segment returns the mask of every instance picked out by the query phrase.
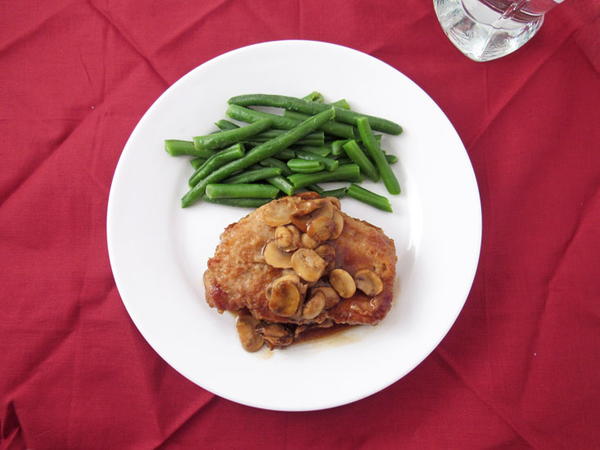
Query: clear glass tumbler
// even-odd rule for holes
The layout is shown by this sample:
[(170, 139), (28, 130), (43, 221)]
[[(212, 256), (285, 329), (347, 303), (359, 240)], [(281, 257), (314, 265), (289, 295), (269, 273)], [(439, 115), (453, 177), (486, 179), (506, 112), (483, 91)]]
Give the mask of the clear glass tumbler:
[(439, 21), (444, 31), (452, 43), (465, 55), (475, 61), (488, 61), (502, 57), (518, 49), (536, 34), (543, 22), (545, 13), (564, 0), (434, 0), (434, 6)]

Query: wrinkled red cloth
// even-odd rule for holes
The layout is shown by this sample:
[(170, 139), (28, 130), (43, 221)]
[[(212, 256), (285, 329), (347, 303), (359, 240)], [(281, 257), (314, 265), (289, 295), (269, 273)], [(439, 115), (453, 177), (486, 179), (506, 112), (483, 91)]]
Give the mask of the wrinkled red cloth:
[[(582, 449), (600, 448), (600, 1), (572, 0), (552, 10), (538, 35), (520, 51), (491, 63), (475, 63), (462, 56), (443, 35), (429, 0), (330, 1), (306, 0), (273, 2), (249, 0), (86, 2), (66, 1), (0, 1), (0, 256), (0, 449), (276, 448), (373, 449), (505, 448)], [(287, 413), (253, 409), (223, 400), (189, 382), (162, 361), (135, 329), (123, 306), (113, 280), (107, 254), (105, 220), (111, 178), (126, 139), (145, 110), (173, 82), (199, 64), (226, 51), (252, 43), (289, 38), (330, 41), (359, 49), (393, 65), (421, 85), (445, 111), (462, 137), (474, 165), (482, 200), (484, 232), (480, 264), (472, 290), (461, 316), (440, 346), (413, 372), (384, 391), (356, 403), (324, 411)]]

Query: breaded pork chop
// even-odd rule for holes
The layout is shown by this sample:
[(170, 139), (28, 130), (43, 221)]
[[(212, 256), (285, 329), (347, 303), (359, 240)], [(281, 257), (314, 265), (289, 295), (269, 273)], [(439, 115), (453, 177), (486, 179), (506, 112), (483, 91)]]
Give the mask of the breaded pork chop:
[[(248, 329), (257, 330), (271, 347), (290, 345), (294, 337), (313, 327), (326, 327), (335, 324), (376, 324), (383, 319), (391, 308), (395, 276), (396, 254), (393, 240), (387, 237), (382, 230), (366, 222), (348, 216), (340, 211), (338, 199), (317, 198), (311, 193), (276, 200), (256, 210), (225, 229), (214, 255), (208, 262), (208, 268), (204, 275), (206, 298), (209, 305), (223, 311), (241, 312), (240, 318), (249, 321)], [(269, 339), (268, 334), (286, 335), (281, 339)]]

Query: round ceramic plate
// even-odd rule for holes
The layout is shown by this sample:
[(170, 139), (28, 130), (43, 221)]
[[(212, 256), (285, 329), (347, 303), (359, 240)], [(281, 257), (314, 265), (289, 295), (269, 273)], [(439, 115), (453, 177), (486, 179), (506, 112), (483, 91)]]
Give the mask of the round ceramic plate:
[[(453, 126), (432, 99), (407, 77), (382, 61), (350, 48), (314, 41), (277, 41), (253, 45), (228, 52), (197, 67), (174, 84), (149, 108), (129, 138), (118, 164), (111, 187), (107, 220), (108, 246), (114, 278), (126, 308), (140, 332), (161, 357), (184, 376), (213, 393), (236, 402), (261, 408), (292, 411), (323, 409), (348, 403), (375, 393), (405, 376), (437, 346), (457, 317), (467, 297), (477, 266), (481, 236), (481, 211), (476, 180), (466, 152)], [(228, 313), (221, 315), (205, 303), (202, 275), (225, 227), (247, 214), (251, 210), (200, 203), (184, 210), (179, 206), (192, 170), (187, 157), (173, 158), (163, 150), (164, 139), (186, 139), (214, 131), (214, 122), (224, 117), (228, 98), (243, 93), (274, 93), (301, 97), (317, 89), (330, 101), (346, 98), (354, 110), (391, 119), (403, 125), (405, 132), (398, 137), (385, 136), (382, 146), (401, 160), (393, 166), (402, 186), (402, 194), (391, 199), (394, 213), (386, 213), (348, 198), (341, 201), (344, 212), (376, 225), (395, 241), (398, 259), (394, 306), (388, 316), (377, 326), (356, 327), (336, 335), (279, 350), (248, 353), (241, 348), (235, 329), (235, 318)], [(386, 195), (383, 185), (365, 183), (364, 187)]]

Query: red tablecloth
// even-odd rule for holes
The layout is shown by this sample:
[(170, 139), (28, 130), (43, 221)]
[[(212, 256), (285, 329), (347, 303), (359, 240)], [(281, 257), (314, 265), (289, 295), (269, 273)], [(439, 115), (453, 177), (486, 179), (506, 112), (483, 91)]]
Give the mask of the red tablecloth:
[[(600, 448), (600, 1), (572, 0), (553, 10), (536, 38), (513, 55), (483, 65), (466, 59), (445, 39), (428, 0), (330, 1), (122, 1), (4, 1), (0, 3), (0, 251), (2, 266), (0, 273), (0, 447), (40, 449), (237, 448), (433, 448)], [(112, 277), (106, 249), (105, 216), (111, 177), (126, 139), (145, 110), (170, 84), (199, 64), (223, 52), (255, 42), (292, 38), (323, 40), (354, 47), (390, 63), (422, 86), (447, 113), (462, 137), (474, 165), (482, 198), (484, 232), (481, 258), (474, 286), (461, 316), (441, 345), (413, 372), (384, 391), (356, 403), (324, 411), (295, 414), (258, 410), (220, 399), (189, 382), (162, 361), (135, 329), (121, 302)]]

